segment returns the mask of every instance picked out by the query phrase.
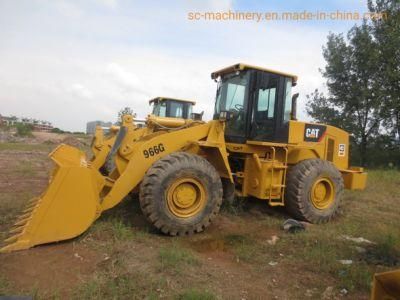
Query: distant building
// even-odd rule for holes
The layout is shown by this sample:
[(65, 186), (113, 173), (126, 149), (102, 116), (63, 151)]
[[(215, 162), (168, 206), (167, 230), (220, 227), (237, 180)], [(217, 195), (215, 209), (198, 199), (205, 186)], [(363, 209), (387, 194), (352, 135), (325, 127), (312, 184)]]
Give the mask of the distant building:
[(111, 122), (107, 122), (96, 120), (98, 121), (93, 121), (87, 122), (86, 129), (86, 134), (92, 134), (92, 136), (95, 132), (96, 126), (99, 126), (97, 125), (104, 127), (110, 127), (114, 124)]
[(31, 125), (34, 132), (35, 131), (40, 131), (49, 132), (54, 128), (50, 122), (46, 121), (38, 120), (30, 118), (19, 118), (15, 116), (4, 116), (0, 115), (0, 125), (7, 126), (17, 126), (15, 125), (20, 124)]

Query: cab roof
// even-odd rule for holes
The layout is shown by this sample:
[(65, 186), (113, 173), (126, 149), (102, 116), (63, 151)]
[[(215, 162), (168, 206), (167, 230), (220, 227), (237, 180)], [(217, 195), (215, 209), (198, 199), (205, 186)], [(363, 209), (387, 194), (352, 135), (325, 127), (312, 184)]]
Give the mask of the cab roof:
[(195, 101), (191, 100), (182, 99), (167, 97), (157, 97), (155, 98), (154, 98), (150, 100), (149, 99), (149, 104), (153, 103), (154, 102), (162, 101), (167, 100), (171, 100), (179, 102), (192, 103), (190, 104), (195, 105), (196, 103)]
[(257, 70), (271, 73), (276, 74), (278, 75), (292, 78), (294, 84), (295, 83), (297, 82), (298, 76), (291, 74), (283, 72), (256, 66), (246, 64), (242, 63), (237, 63), (237, 64), (221, 69), (210, 74), (212, 79), (216, 79), (220, 76), (238, 71), (241, 71), (247, 69)]

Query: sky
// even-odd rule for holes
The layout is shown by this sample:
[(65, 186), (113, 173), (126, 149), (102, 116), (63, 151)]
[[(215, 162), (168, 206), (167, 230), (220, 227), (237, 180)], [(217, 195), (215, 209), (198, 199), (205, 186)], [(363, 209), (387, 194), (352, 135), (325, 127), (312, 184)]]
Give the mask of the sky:
[(118, 112), (123, 107), (131, 107), (140, 119), (149, 113), (148, 99), (163, 96), (197, 100), (195, 112), (205, 111), (205, 119), (211, 118), (214, 107), (216, 84), (210, 77), (211, 72), (236, 63), (241, 62), (299, 75), (298, 83), (293, 92), (300, 92), (298, 114), (300, 119), (309, 120), (304, 110), (307, 95), (316, 89), (325, 90), (324, 79), (319, 71), (325, 63), (321, 53), (329, 32), (339, 33), (348, 31), (356, 21), (224, 21), (188, 21), (188, 12), (224, 12), (228, 11), (253, 12), (356, 11), (362, 13), (367, 11), (366, 1), (360, 0), (301, 0), (170, 0), (166, 1), (112, 0), (95, 0), (77, 1), (55, 0), (0, 0), (0, 114), (34, 118), (49, 121), (63, 130), (85, 131), (86, 122), (94, 120), (116, 121)]

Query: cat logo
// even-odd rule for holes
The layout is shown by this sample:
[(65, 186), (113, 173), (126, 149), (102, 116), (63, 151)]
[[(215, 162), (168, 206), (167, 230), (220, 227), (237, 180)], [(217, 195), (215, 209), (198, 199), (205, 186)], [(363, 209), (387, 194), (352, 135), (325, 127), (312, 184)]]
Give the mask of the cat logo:
[(320, 129), (312, 128), (307, 128), (306, 131), (306, 137), (309, 138), (317, 138), (319, 137), (319, 133)]
[(304, 141), (313, 142), (320, 142), (323, 138), (325, 134), (326, 130), (326, 126), (313, 124), (306, 124), (305, 127), (304, 137)]

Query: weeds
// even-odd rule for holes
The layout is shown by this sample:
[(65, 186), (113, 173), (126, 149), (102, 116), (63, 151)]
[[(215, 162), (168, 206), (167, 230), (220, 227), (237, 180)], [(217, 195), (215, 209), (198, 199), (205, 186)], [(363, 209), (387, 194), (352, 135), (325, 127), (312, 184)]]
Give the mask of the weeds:
[(166, 247), (162, 247), (159, 251), (158, 257), (161, 265), (161, 270), (172, 269), (176, 271), (180, 271), (180, 268), (184, 265), (199, 265), (199, 262), (196, 257), (194, 257), (193, 253), (186, 249), (182, 248), (178, 245), (174, 243), (172, 246)]
[(10, 288), (10, 284), (9, 283), (6, 279), (6, 278), (1, 275), (0, 276), (0, 296), (5, 296), (8, 292)]
[(258, 249), (256, 242), (247, 236), (235, 234), (230, 234), (232, 235), (227, 235), (223, 237), (224, 242), (231, 248), (232, 248), (235, 255), (237, 261), (244, 261), (248, 262), (252, 261), (255, 256)]
[(32, 177), (36, 175), (37, 173), (37, 171), (34, 165), (31, 161), (20, 161), (15, 171), (19, 174), (18, 175), (26, 177)]
[(124, 299), (131, 298), (138, 292), (138, 288), (135, 281), (131, 276), (127, 275), (121, 275), (114, 277), (110, 277), (105, 274), (96, 274), (94, 278), (84, 283), (78, 290), (75, 295), (75, 299)]
[(217, 299), (213, 294), (206, 290), (205, 291), (201, 291), (197, 289), (188, 289), (176, 297), (176, 299), (183, 300), (212, 300)]
[(114, 275), (102, 272), (104, 273), (95, 273), (92, 278), (86, 281), (78, 288), (74, 294), (74, 299), (153, 299), (159, 299), (165, 288), (165, 282), (160, 279), (156, 279), (150, 274), (144, 274), (144, 276), (138, 273), (125, 273)]
[(376, 265), (382, 265), (392, 267), (397, 266), (400, 262), (400, 253), (398, 247), (400, 244), (399, 237), (390, 233), (383, 236), (380, 242), (378, 242), (376, 246), (369, 247), (365, 255), (365, 259), (368, 263)]
[(122, 220), (118, 219), (114, 219), (111, 223), (114, 240), (128, 240), (132, 238), (133, 237), (132, 228), (124, 224)]
[(340, 268), (335, 275), (336, 275), (339, 280), (339, 284), (340, 288), (344, 288), (350, 291), (359, 290), (369, 290), (371, 283), (373, 274), (367, 264), (360, 262), (356, 262), (355, 264), (345, 267)]

